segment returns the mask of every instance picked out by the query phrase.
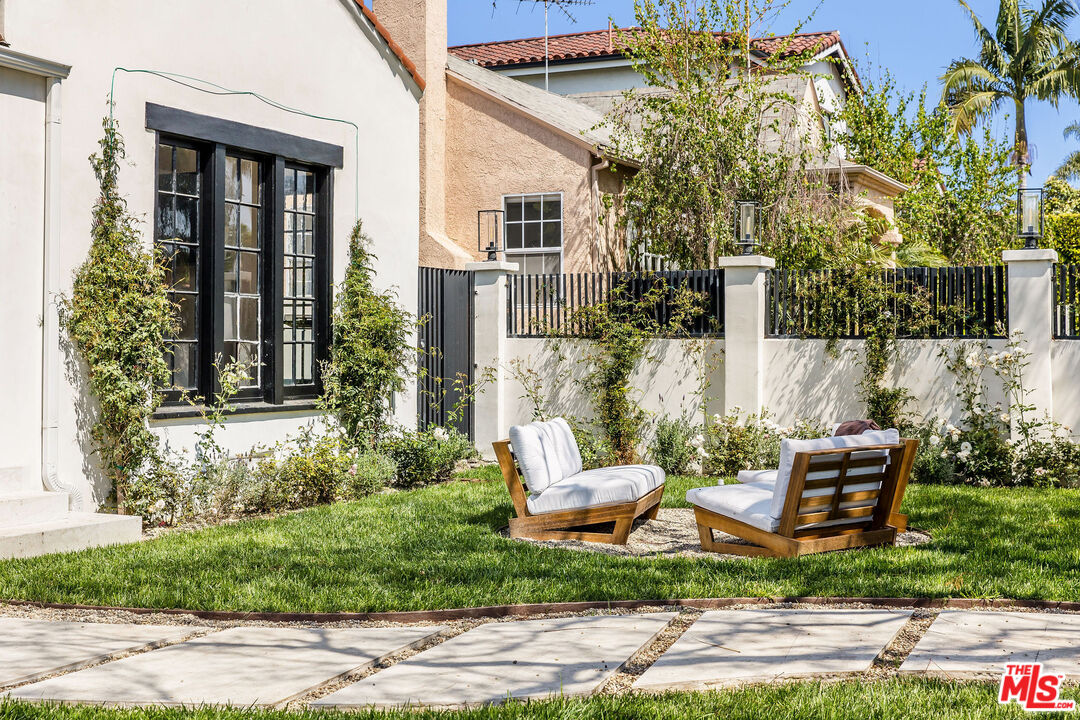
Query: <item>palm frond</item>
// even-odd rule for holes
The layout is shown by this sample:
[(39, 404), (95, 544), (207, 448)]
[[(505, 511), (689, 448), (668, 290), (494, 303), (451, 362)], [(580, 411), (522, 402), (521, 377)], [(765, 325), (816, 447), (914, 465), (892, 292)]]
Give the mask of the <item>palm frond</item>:
[(1022, 21), (1019, 0), (1000, 0), (999, 10), (996, 21), (996, 38), (999, 45), (1007, 55), (1014, 56), (1019, 52), (1020, 38), (1022, 34)]
[(977, 40), (981, 43), (980, 57), (984, 63), (997, 74), (1003, 74), (1007, 68), (1008, 62), (1006, 54), (1003, 50), (1001, 42), (982, 22), (965, 0), (956, 0), (967, 12), (974, 28)]
[[(1068, 155), (1059, 167), (1055, 170), (1054, 174), (1063, 179), (1070, 181), (1074, 181), (1080, 179), (1080, 151), (1074, 151)], [(1070, 128), (1078, 126), (1074, 123)]]
[(1073, 122), (1063, 130), (1063, 138), (1067, 139), (1072, 138), (1080, 139), (1080, 122)]

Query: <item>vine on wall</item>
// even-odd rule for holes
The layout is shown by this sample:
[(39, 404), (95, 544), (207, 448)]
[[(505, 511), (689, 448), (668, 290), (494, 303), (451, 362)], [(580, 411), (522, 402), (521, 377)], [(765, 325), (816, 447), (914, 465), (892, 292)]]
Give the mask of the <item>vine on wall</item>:
[(88, 257), (75, 273), (71, 295), (60, 299), (61, 324), (72, 339), (86, 365), (88, 388), (97, 402), (97, 413), (90, 433), (104, 473), (115, 489), (118, 510), (125, 513), (132, 508), (128, 490), (139, 472), (158, 457), (158, 438), (149, 430), (148, 421), (162, 401), (161, 388), (168, 386), (171, 378), (164, 351), (166, 339), (175, 332), (175, 309), (167, 294), (164, 261), (158, 249), (144, 247), (136, 220), (118, 190), (119, 162), (125, 158), (124, 142), (114, 121), (106, 117), (99, 153), (89, 158), (101, 190), (92, 212), (91, 245)]

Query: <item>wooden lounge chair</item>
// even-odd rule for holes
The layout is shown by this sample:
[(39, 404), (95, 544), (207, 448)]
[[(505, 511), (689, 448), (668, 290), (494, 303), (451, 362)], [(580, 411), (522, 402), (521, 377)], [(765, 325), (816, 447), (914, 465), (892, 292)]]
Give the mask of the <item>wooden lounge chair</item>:
[[(664, 491), (665, 474), (660, 467), (645, 465), (619, 466), (582, 471), (580, 455), (572, 433), (563, 419), (511, 428), (511, 440), (497, 441), (493, 446), (517, 515), (509, 520), (510, 537), (540, 540), (574, 540), (611, 544), (626, 544), (635, 518), (655, 519)], [(588, 527), (613, 523), (612, 530)], [(536, 439), (542, 436), (546, 439), (541, 443)]]
[[(898, 530), (892, 519), (902, 520), (905, 527), (907, 518), (897, 513), (920, 441), (904, 438), (895, 443), (860, 444), (800, 450), (799, 443), (813, 443), (817, 441), (784, 441), (793, 457), (787, 477), (783, 455), (776, 480), (690, 489), (686, 498), (693, 504), (703, 550), (741, 555), (787, 557), (858, 547), (894, 544)], [(715, 541), (713, 530), (729, 533), (754, 544), (748, 545)]]

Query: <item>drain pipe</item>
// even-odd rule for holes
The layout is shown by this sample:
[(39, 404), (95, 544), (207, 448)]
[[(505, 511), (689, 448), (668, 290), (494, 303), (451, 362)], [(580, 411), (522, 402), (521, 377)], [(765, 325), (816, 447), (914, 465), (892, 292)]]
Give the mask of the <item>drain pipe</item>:
[(58, 467), (59, 435), (60, 337), (58, 309), (56, 304), (60, 287), (61, 151), (61, 78), (47, 77), (45, 144), (45, 166), (44, 267), (42, 309), (42, 329), (43, 343), (41, 380), (42, 386), (41, 407), (41, 477), (45, 490), (68, 493), (70, 511), (87, 511), (86, 494), (80, 485), (60, 480)]

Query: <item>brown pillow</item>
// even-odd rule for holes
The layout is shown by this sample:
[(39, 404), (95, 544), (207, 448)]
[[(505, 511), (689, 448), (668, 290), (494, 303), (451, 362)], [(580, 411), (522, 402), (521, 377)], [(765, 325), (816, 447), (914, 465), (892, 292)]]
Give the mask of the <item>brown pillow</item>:
[(877, 423), (870, 419), (852, 420), (841, 423), (834, 432), (834, 437), (850, 435), (860, 435), (866, 431), (871, 430), (877, 431), (881, 430)]

